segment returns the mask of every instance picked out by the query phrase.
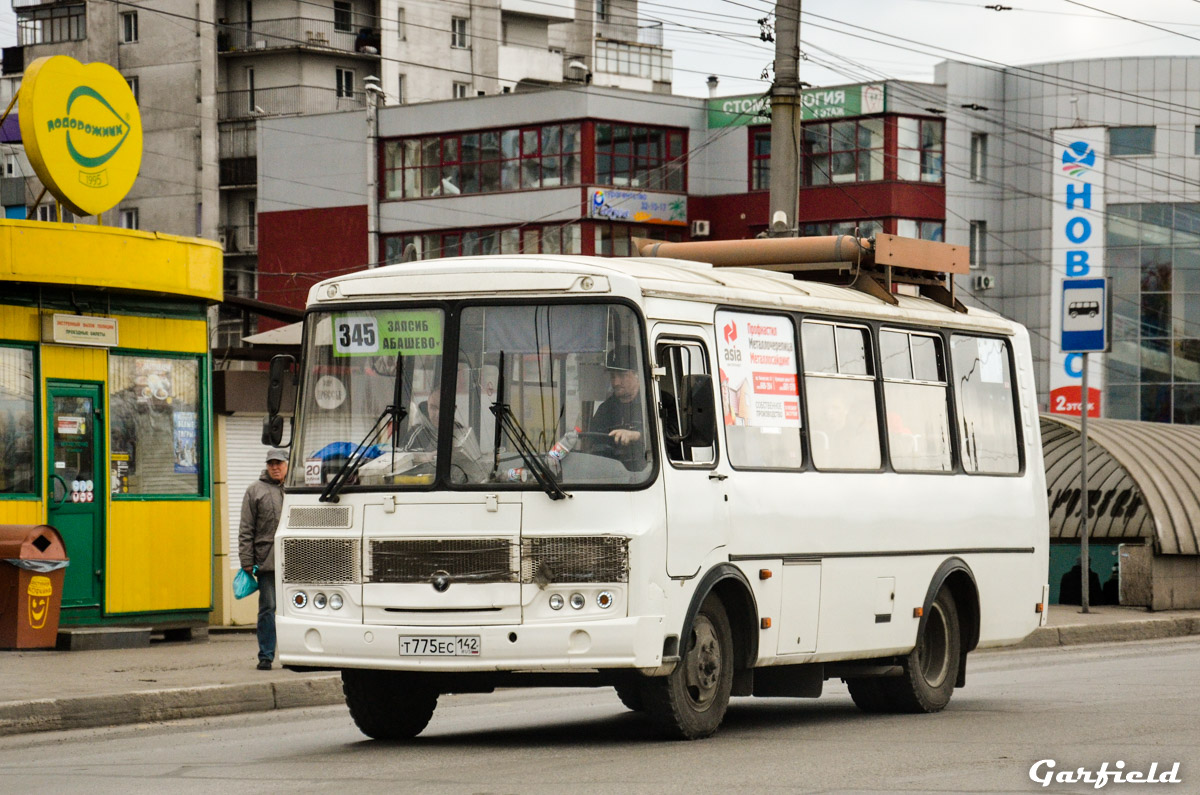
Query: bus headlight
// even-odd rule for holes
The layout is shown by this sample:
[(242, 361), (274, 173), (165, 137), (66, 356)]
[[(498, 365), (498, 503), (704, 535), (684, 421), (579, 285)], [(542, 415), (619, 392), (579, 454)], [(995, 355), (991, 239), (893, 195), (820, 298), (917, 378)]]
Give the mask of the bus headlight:
[(556, 611), (561, 609), (564, 605), (564, 598), (558, 593), (550, 595), (548, 602), (551, 609)]
[(327, 605), (327, 598), (325, 594), (318, 592), (313, 596), (313, 604), (315, 608), (322, 609)]
[(573, 593), (570, 598), (570, 604), (572, 608), (578, 610), (583, 608), (586, 602), (585, 597), (580, 593)]
[(331, 609), (338, 610), (343, 606), (343, 599), (340, 594), (334, 593), (329, 596), (328, 602)]

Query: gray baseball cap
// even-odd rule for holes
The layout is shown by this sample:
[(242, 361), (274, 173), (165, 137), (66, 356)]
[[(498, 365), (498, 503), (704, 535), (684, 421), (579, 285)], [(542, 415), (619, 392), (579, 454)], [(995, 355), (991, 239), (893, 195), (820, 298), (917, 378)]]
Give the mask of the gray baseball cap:
[(269, 462), (276, 461), (281, 461), (285, 462), (289, 460), (289, 454), (287, 450), (280, 448), (271, 448), (267, 453), (265, 461)]

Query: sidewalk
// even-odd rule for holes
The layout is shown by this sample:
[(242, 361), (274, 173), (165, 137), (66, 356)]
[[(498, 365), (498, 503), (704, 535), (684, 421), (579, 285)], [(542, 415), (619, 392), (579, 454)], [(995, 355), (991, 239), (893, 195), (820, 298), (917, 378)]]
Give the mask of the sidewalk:
[[(213, 628), (207, 642), (155, 642), (148, 648), (67, 652), (53, 651), (0, 651), (0, 735), (136, 723), (343, 703), (338, 673), (295, 673), (275, 668), (268, 672), (255, 670), (257, 645), (253, 631), (230, 631)], [(1092, 643), (1144, 640), (1200, 634), (1200, 610), (1149, 613), (1139, 608), (1099, 606), (1084, 616), (1076, 606), (1051, 606), (1048, 626), (1040, 628), (1016, 648), (1029, 649)]]

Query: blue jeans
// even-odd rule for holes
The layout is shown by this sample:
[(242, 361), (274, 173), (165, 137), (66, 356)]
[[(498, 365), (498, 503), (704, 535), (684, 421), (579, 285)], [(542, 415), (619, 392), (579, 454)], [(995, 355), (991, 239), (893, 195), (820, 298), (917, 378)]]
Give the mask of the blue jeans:
[(258, 573), (259, 590), (259, 607), (257, 625), (257, 637), (259, 645), (258, 660), (263, 661), (274, 661), (276, 646), (275, 612), (276, 606), (274, 571)]

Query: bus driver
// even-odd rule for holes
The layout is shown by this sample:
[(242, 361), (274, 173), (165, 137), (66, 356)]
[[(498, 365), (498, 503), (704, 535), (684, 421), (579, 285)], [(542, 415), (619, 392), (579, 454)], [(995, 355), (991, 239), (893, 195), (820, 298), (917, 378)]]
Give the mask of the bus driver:
[[(637, 356), (634, 347), (627, 345), (616, 348), (606, 364), (612, 393), (599, 407), (593, 416), (588, 429), (592, 436), (591, 452), (617, 459), (630, 471), (642, 470), (647, 463), (644, 402), (640, 389), (641, 375), (637, 367)], [(608, 436), (607, 440), (599, 439), (599, 435)]]

